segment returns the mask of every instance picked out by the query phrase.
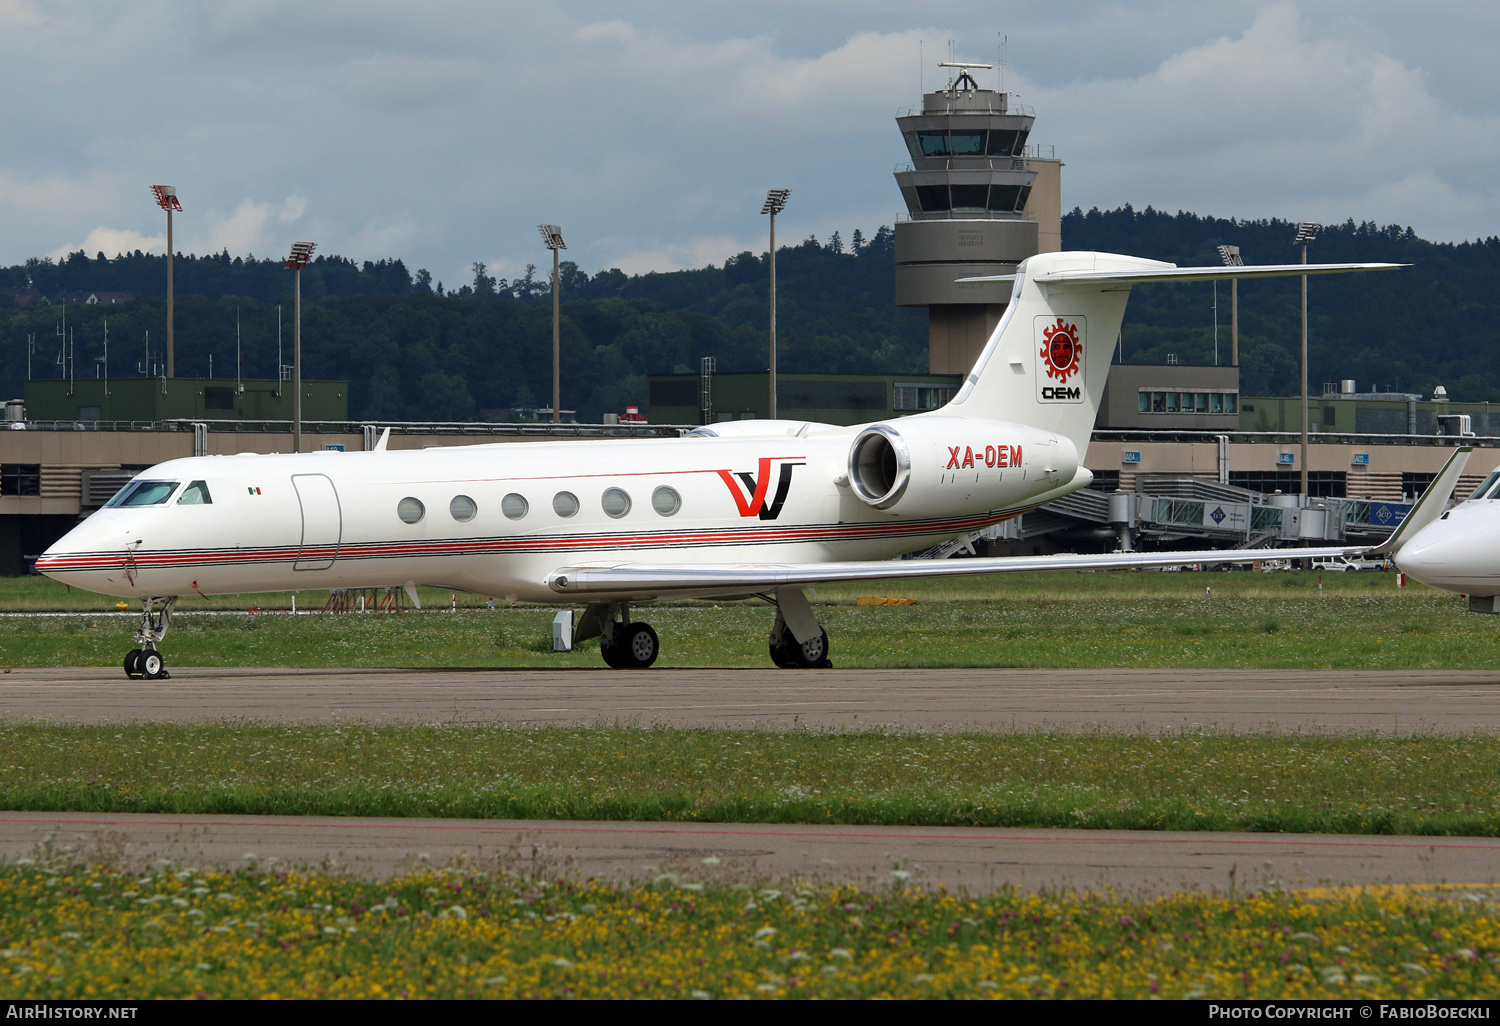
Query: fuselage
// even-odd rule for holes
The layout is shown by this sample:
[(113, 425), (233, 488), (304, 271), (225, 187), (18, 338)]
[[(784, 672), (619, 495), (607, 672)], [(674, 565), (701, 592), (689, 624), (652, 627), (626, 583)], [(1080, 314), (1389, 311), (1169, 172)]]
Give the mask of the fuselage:
[(1069, 442), (1060, 461), (1055, 438), (1033, 428), (982, 422), (986, 428), (958, 451), (922, 452), (925, 494), (907, 501), (908, 511), (871, 508), (848, 486), (850, 443), (860, 428), (782, 424), (742, 437), (508, 443), (415, 450), (195, 457), (166, 462), (145, 472), (38, 559), (37, 570), (76, 587), (124, 598), (429, 584), (530, 601), (558, 601), (546, 578), (560, 567), (664, 560), (682, 563), (793, 562), (886, 558), (984, 527), (1087, 482), (1075, 478), (1076, 456)]
[[(1392, 556), (1392, 562), (1402, 572), (1424, 584), (1477, 597), (1500, 595), (1500, 498), (1470, 498), (1456, 505), (1411, 538)], [(1477, 494), (1486, 491), (1483, 485)]]

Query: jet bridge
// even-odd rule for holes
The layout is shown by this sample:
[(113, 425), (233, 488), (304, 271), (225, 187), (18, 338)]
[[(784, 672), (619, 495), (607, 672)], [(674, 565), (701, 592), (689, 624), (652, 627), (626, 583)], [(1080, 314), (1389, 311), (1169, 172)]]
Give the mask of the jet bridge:
[(1411, 504), (1375, 500), (1315, 497), (1299, 507), (1297, 495), (1269, 494), (1192, 476), (1140, 475), (1133, 492), (1082, 490), (950, 545), (949, 553), (981, 539), (1004, 542), (1035, 541), (1052, 535), (1074, 545), (1087, 540), (1113, 548), (1135, 549), (1143, 539), (1161, 545), (1233, 549), (1290, 546), (1300, 543), (1339, 544), (1374, 543), (1389, 535), (1411, 509)]

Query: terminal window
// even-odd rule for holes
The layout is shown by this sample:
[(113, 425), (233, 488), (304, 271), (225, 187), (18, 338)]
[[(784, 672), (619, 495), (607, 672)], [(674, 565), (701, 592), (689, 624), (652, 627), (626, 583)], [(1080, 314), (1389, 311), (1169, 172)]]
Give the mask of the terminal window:
[(1093, 480), (1088, 487), (1091, 490), (1107, 492), (1118, 490), (1120, 481), (1120, 472), (1116, 470), (1091, 470)]
[(1138, 413), (1200, 413), (1224, 415), (1238, 413), (1238, 393), (1225, 391), (1195, 392), (1161, 391), (1143, 389), (1138, 392)]
[(1423, 494), (1426, 490), (1437, 477), (1437, 473), (1415, 472), (1403, 472), (1401, 476), (1401, 485), (1404, 498), (1414, 501)]
[[(1280, 491), (1286, 494), (1299, 494), (1301, 490), (1301, 471), (1291, 470), (1287, 471), (1230, 471), (1228, 484), (1265, 493)], [(1347, 494), (1347, 474), (1342, 471), (1310, 471), (1308, 485), (1310, 496), (1344, 498)]]
[(40, 464), (0, 464), (0, 496), (40, 496)]

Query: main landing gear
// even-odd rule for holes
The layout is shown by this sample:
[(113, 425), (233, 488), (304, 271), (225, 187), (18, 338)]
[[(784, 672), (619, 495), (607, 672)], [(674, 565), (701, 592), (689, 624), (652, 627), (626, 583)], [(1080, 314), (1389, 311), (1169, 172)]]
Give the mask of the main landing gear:
[(774, 664), (782, 669), (831, 668), (829, 639), (826, 631), (818, 622), (802, 589), (789, 587), (777, 590), (774, 600), (777, 607), (777, 614), (769, 639), (769, 653)]
[[(578, 619), (572, 635), (573, 644), (595, 637), (600, 637), (601, 653), (606, 664), (614, 669), (643, 669), (652, 666), (658, 658), (660, 646), (656, 631), (646, 622), (632, 622), (627, 602), (596, 602), (588, 605)], [(774, 665), (784, 669), (830, 668), (828, 634), (814, 615), (805, 593), (800, 587), (779, 588), (774, 595), (760, 595), (777, 606), (777, 613), (769, 638), (769, 652)]]
[(128, 678), (135, 679), (165, 679), (171, 677), (166, 668), (164, 658), (157, 648), (168, 628), (178, 597), (172, 596), (165, 598), (154, 597), (142, 600), (143, 614), (142, 626), (134, 633), (137, 646), (125, 655), (123, 667)]
[(649, 623), (631, 621), (628, 604), (623, 602), (608, 603), (592, 603), (586, 607), (574, 631), (573, 639), (574, 643), (596, 636), (600, 637), (602, 657), (607, 665), (616, 669), (644, 669), (653, 665), (660, 653), (659, 638)]

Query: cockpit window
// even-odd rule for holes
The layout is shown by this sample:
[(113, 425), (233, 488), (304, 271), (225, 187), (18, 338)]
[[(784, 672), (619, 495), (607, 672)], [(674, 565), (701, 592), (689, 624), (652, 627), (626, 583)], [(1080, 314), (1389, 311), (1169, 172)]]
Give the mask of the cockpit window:
[(1500, 471), (1495, 471), (1485, 478), (1468, 498), (1471, 499), (1494, 498), (1496, 489), (1500, 484)]
[(178, 504), (211, 504), (212, 501), (206, 481), (192, 481), (184, 490), (181, 497), (177, 500)]
[(180, 483), (175, 481), (137, 481), (125, 487), (113, 497), (107, 505), (111, 507), (124, 506), (143, 506), (165, 504)]

